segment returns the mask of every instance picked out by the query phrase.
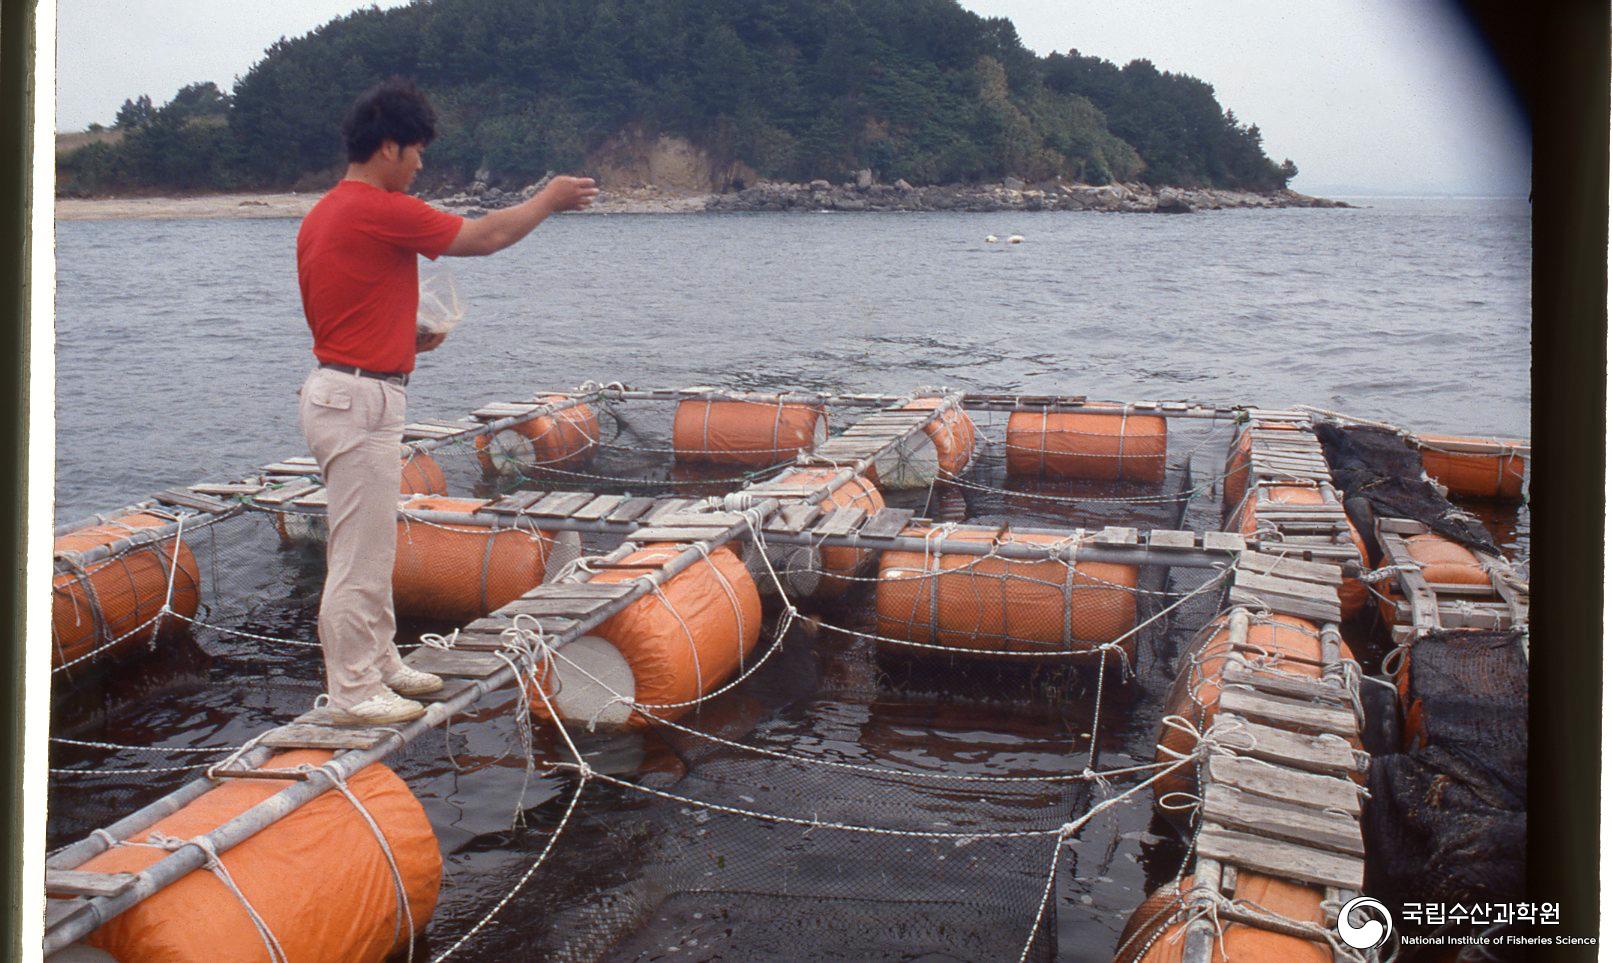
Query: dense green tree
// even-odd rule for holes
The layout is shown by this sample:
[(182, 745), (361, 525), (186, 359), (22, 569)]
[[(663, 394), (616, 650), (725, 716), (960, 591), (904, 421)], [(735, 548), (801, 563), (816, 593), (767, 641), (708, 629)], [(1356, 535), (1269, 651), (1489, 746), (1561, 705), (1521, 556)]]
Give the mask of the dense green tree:
[(1265, 156), (1260, 131), (1221, 109), (1209, 84), (1138, 60), (1123, 67), (1073, 51), (1037, 58), (1006, 18), (981, 18), (951, 0), (419, 0), (399, 8), (358, 10), (297, 38), (277, 40), (228, 94), (209, 82), (189, 85), (158, 111), (146, 96), (126, 102), (116, 125), (132, 135), (71, 161), (78, 183), (114, 186), (285, 186), (309, 176), (334, 177), (344, 161), (337, 128), (354, 94), (392, 73), (411, 76), (431, 95), (440, 115), (439, 138), (429, 151), (427, 179), (466, 182), (480, 171), (514, 183), (553, 169), (578, 169), (605, 142), (625, 130), (681, 135), (706, 149), (720, 162), (741, 161), (767, 177), (843, 179), (859, 168), (919, 183), (1062, 177), (1095, 183), (1140, 178), (1156, 183), (1267, 189), (1285, 184), (1297, 171)]

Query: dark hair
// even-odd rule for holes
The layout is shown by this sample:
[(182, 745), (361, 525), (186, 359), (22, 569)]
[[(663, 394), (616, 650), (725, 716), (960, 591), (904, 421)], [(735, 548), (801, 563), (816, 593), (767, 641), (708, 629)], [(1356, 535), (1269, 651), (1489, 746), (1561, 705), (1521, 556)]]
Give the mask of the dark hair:
[(429, 143), (435, 136), (436, 114), (426, 98), (410, 80), (395, 76), (369, 89), (356, 100), (342, 124), (342, 132), (349, 162), (359, 163), (368, 161), (386, 140), (391, 140), (402, 146)]

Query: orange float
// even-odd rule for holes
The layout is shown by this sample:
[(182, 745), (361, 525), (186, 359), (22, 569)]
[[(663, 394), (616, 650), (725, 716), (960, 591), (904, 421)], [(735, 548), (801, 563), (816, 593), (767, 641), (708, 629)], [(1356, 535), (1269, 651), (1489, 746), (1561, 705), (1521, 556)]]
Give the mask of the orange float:
[[(482, 617), (542, 583), (551, 560), (568, 555), (574, 558), (575, 533), (552, 533), (510, 529), (494, 530), (480, 526), (431, 523), (400, 517), (397, 524), (397, 546), (393, 572), (393, 599), (398, 615), (441, 621), (463, 622)], [(426, 496), (412, 499), (405, 505), (408, 510), (472, 513), (486, 502)]]
[[(965, 472), (972, 459), (976, 438), (976, 430), (972, 419), (959, 408), (952, 406), (925, 425), (923, 433), (910, 436), (903, 442), (874, 460), (868, 471), (868, 476), (883, 492), (929, 488), (938, 480), (959, 476)], [(918, 398), (902, 407), (903, 411), (927, 411), (939, 407), (944, 401), (938, 398)]]
[[(597, 413), (591, 405), (579, 404), (553, 413), (523, 421), (497, 432), (476, 436), (472, 443), (484, 473), (491, 477), (518, 475), (550, 469), (565, 469), (584, 465), (591, 460), (599, 445), (600, 431)], [(551, 394), (533, 400), (543, 403), (556, 403), (570, 400), (564, 396)]]
[(403, 465), (399, 491), (402, 495), (447, 495), (448, 491), (444, 472), (438, 463), (429, 453), (416, 450), (405, 444), (402, 457)]
[[(443, 470), (430, 454), (406, 445), (402, 447), (402, 468), (399, 490), (400, 495), (447, 495), (447, 484)], [(328, 536), (328, 525), (325, 515), (282, 511), (273, 513), (274, 524), (283, 544), (323, 544)]]
[(1244, 426), (1235, 437), (1230, 448), (1224, 470), (1223, 499), (1223, 514), (1228, 517), (1238, 510), (1247, 491), (1251, 461), (1252, 430), (1282, 430), (1295, 431), (1299, 428), (1292, 423), (1283, 421), (1273, 422), (1254, 421)]
[[(1137, 566), (1101, 562), (1021, 561), (988, 556), (888, 551), (881, 558), (876, 597), (877, 635), (971, 651), (1082, 651), (1118, 639), (1135, 626)], [(946, 533), (947, 540), (1049, 545), (1064, 541), (1060, 536), (1010, 532), (999, 536), (994, 530), (966, 529)], [(901, 533), (907, 537), (925, 537), (932, 529), (918, 527)], [(1134, 649), (1134, 637), (1122, 644), (1128, 655)]]
[[(158, 614), (166, 600), (172, 610), (187, 618), (196, 616), (200, 591), (199, 569), (195, 555), (183, 539), (167, 538), (54, 576), (52, 590), (52, 666), (61, 666), (127, 635), (116, 647), (131, 648), (185, 628), (180, 619), (166, 618), (155, 624), (141, 628)], [(122, 539), (141, 530), (170, 524), (172, 519), (142, 511), (55, 538), (54, 554), (82, 552)], [(173, 592), (169, 595), (170, 574), (173, 578)]]
[[(1131, 916), (1122, 933), (1114, 963), (1181, 963), (1185, 942), (1180, 936), (1188, 920), (1185, 898), (1193, 886), (1192, 878), (1157, 889)], [(1328, 945), (1237, 922), (1224, 923), (1221, 937), (1211, 943), (1210, 963), (1332, 963), (1334, 957)], [(1248, 870), (1239, 870), (1232, 897), (1298, 923), (1310, 923), (1325, 928), (1324, 891), (1316, 887), (1278, 879)]]
[[(1424, 580), (1431, 584), (1448, 584), (1490, 587), (1493, 583), (1475, 552), (1435, 532), (1405, 537), (1404, 544), (1412, 559), (1421, 567)], [(1385, 623), (1390, 626), (1395, 625), (1397, 604), (1403, 601), (1403, 595), (1399, 592), (1397, 579), (1389, 579), (1377, 586), (1384, 597), (1378, 599), (1378, 607)]]
[[(425, 930), (437, 902), (442, 864), (438, 843), (426, 814), (405, 783), (383, 764), (375, 763), (354, 774), (346, 783), (382, 831), (402, 879), (409, 914), (401, 913), (396, 879), (379, 841), (361, 813), (338, 791), (327, 792), (218, 856), (237, 886), (291, 961), (343, 960), (379, 963), (408, 942), (410, 917), (416, 932)], [(241, 901), (214, 873), (199, 869), (102, 924), (85, 941), (120, 960), (183, 963), (268, 959), (267, 948)], [(136, 844), (158, 836), (190, 840), (213, 830), (286, 787), (282, 779), (228, 779), (132, 839)], [(77, 869), (97, 873), (137, 873), (169, 854), (162, 848), (123, 844), (90, 859)], [(327, 763), (333, 753), (322, 750), (295, 750), (272, 757), (262, 768), (289, 768)]]
[(1015, 411), (1009, 417), (1006, 430), (1006, 468), (1011, 477), (1049, 477), (1087, 480), (1161, 483), (1164, 479), (1168, 446), (1167, 421), (1163, 416), (1093, 411), (1083, 412)]
[(828, 418), (823, 406), (758, 398), (754, 400), (740, 399), (686, 399), (680, 402), (674, 416), (673, 443), (676, 460), (762, 468), (790, 461), (800, 452), (823, 442), (827, 436)]
[[(793, 593), (822, 600), (841, 598), (856, 583), (852, 580), (870, 566), (876, 553), (870, 550), (841, 547), (812, 548), (805, 546), (780, 546), (769, 551), (769, 558), (780, 579)], [(825, 515), (843, 507), (856, 507), (871, 515), (885, 507), (884, 498), (867, 478), (853, 477), (832, 490), (826, 497), (817, 503)], [(831, 468), (810, 468), (792, 471), (768, 483), (813, 488), (828, 484), (836, 475), (838, 470)], [(763, 593), (774, 591), (771, 580), (755, 554), (754, 543), (747, 543), (745, 550), (746, 564)]]
[[(1529, 448), (1527, 441), (1423, 434), (1415, 439), (1421, 452), (1424, 471), (1454, 494), (1480, 498), (1515, 501), (1521, 499), (1528, 458), (1520, 452)], [(1485, 451), (1465, 450), (1472, 448), (1492, 449)]]
[[(731, 545), (725, 545), (668, 580), (656, 592), (638, 599), (582, 638), (561, 648), (554, 668), (559, 682), (544, 689), (564, 719), (581, 723), (646, 729), (653, 723), (617, 698), (618, 694), (644, 706), (656, 717), (675, 720), (693, 709), (689, 704), (730, 680), (755, 647), (760, 635), (763, 608), (755, 584)], [(652, 544), (625, 557), (613, 568), (594, 574), (590, 583), (617, 583), (631, 580), (662, 566), (690, 548), (682, 544)], [(542, 695), (533, 692), (529, 698), (535, 714), (548, 715)]]
[[(1329, 503), (1319, 488), (1294, 485), (1278, 485), (1265, 487), (1268, 498), (1267, 504), (1320, 505)], [(1338, 589), (1342, 614), (1346, 619), (1366, 610), (1370, 596), (1365, 584), (1357, 578), (1345, 577)], [(1256, 508), (1259, 504), (1256, 498), (1245, 498), (1237, 529), (1246, 536), (1253, 536), (1257, 526)], [(1356, 550), (1360, 567), (1364, 570), (1369, 569), (1367, 548), (1353, 522), (1348, 520), (1348, 529), (1351, 541)]]
[[(1163, 716), (1180, 716), (1201, 732), (1206, 731), (1218, 714), (1223, 672), (1234, 657), (1259, 662), (1273, 669), (1312, 679), (1320, 679), (1322, 656), (1319, 627), (1309, 621), (1284, 615), (1270, 615), (1251, 622), (1246, 641), (1251, 651), (1233, 652), (1228, 618), (1222, 617), (1209, 624), (1210, 637), (1185, 662), (1165, 702)], [(1171, 726), (1161, 725), (1156, 762), (1172, 762), (1196, 749), (1193, 735)], [(1198, 793), (1196, 764), (1189, 764), (1168, 772), (1153, 784), (1157, 801), (1172, 793)], [(1353, 658), (1351, 650), (1340, 641), (1340, 659)]]

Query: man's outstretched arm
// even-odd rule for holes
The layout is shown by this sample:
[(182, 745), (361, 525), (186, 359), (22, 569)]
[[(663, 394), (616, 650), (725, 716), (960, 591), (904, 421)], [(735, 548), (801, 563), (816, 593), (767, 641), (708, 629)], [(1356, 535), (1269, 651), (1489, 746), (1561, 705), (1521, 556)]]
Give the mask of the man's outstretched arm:
[(466, 221), (444, 255), (465, 257), (489, 255), (517, 243), (551, 214), (587, 208), (599, 191), (592, 179), (557, 175), (539, 193), (518, 205), (492, 212), (480, 218)]

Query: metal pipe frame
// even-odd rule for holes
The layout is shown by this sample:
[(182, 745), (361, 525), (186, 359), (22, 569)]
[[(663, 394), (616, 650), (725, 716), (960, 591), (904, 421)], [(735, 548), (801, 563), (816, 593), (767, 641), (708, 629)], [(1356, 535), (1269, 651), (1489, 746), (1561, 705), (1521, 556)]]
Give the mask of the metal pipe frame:
[[(47, 931), (43, 949), (47, 956), (84, 937), (110, 919), (205, 865), (208, 857), (202, 846), (192, 843), (167, 855), (134, 875), (134, 883), (117, 896), (87, 899)], [(368, 749), (338, 752), (326, 766), (344, 781), (427, 732), (444, 724), (489, 693), (519, 681), (513, 668), (504, 666), (485, 678), (474, 680), (462, 692), (427, 707), (426, 714), (389, 734)], [(200, 837), (206, 839), (213, 851), (224, 853), (333, 788), (330, 778), (310, 774)], [(713, 532), (710, 538), (694, 543), (656, 570), (633, 579), (631, 591), (582, 619), (554, 640), (562, 645), (589, 631), (699, 561), (706, 559), (710, 549), (726, 543), (749, 529), (749, 518)], [(214, 784), (203, 777), (118, 822), (116, 826), (136, 833), (205, 792)], [(51, 868), (70, 869), (110, 847), (101, 834), (93, 834), (58, 853)], [(763, 522), (780, 507), (779, 500), (764, 497), (750, 507)], [(881, 453), (921, 429), (950, 406), (944, 404), (931, 412), (931, 417), (881, 448)], [(611, 554), (621, 556), (634, 546), (630, 540)], [(841, 472), (847, 479), (866, 467), (861, 465)], [(580, 581), (586, 573), (575, 572), (569, 578)]]
[[(962, 392), (961, 405), (965, 410), (1011, 412), (1017, 411), (1092, 412), (1194, 419), (1230, 419), (1257, 407), (1248, 405), (1215, 405), (1198, 402), (1105, 402), (1077, 396), (1020, 395), (996, 393)], [(748, 401), (765, 404), (788, 403), (883, 408), (899, 402), (903, 396), (878, 394), (789, 392), (769, 393), (732, 392), (702, 385), (701, 389), (659, 389), (603, 388), (598, 393), (608, 400), (639, 401), (725, 400)], [(1184, 406), (1166, 409), (1163, 404)]]

